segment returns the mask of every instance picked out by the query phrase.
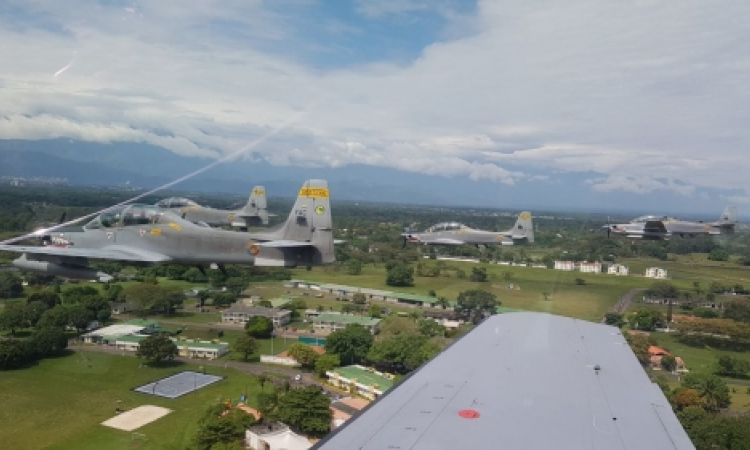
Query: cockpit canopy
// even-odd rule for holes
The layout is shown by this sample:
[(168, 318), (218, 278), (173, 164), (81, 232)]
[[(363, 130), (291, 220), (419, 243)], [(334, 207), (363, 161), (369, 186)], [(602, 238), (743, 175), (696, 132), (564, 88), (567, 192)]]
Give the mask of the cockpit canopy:
[(434, 225), (426, 230), (427, 233), (447, 231), (451, 231), (468, 228), (466, 226), (460, 223), (456, 222), (445, 222)]
[(631, 221), (631, 223), (645, 223), (651, 221), (664, 221), (669, 220), (671, 219), (665, 216), (645, 215), (646, 216), (641, 216), (636, 218)]
[(120, 207), (112, 209), (101, 214), (84, 226), (89, 229), (120, 227), (166, 223), (172, 221), (179, 220), (174, 214), (156, 206), (135, 204)]
[(162, 208), (178, 208), (194, 206), (198, 206), (198, 204), (191, 200), (186, 198), (174, 197), (164, 199), (156, 203), (156, 206)]

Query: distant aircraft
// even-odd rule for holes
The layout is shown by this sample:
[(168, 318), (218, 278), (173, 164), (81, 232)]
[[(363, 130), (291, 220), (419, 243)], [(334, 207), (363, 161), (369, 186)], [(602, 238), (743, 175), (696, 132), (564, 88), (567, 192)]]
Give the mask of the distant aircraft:
[(164, 199), (156, 203), (158, 207), (172, 210), (185, 219), (197, 223), (201, 222), (215, 227), (230, 226), (245, 229), (252, 225), (259, 224), (267, 225), (269, 220), (265, 188), (261, 186), (256, 186), (252, 190), (247, 204), (240, 210), (223, 210), (202, 206), (191, 200), (184, 198), (175, 197)]
[(517, 312), (491, 316), (385, 393), (338, 429), (314, 445), (311, 450), (369, 450), (392, 449), (429, 450), (484, 449), (522, 450), (531, 449), (562, 449), (632, 450), (651, 449), (696, 450), (661, 389), (650, 380), (617, 327), (543, 313)]
[(507, 231), (495, 232), (473, 229), (457, 222), (448, 222), (435, 225), (420, 233), (416, 232), (406, 232), (401, 235), (404, 240), (404, 246), (408, 242), (429, 245), (477, 245), (490, 244), (513, 245), (515, 240), (525, 240), (530, 243), (534, 243), (532, 216), (530, 212), (521, 212), (513, 228)]
[(639, 217), (626, 224), (607, 224), (603, 228), (607, 229), (608, 238), (611, 234), (619, 235), (634, 239), (653, 240), (667, 239), (671, 236), (690, 237), (705, 235), (733, 234), (738, 220), (736, 207), (728, 206), (717, 221), (708, 223), (687, 221), (664, 216), (645, 216)]
[(22, 269), (65, 277), (109, 281), (112, 276), (88, 267), (89, 259), (111, 260), (152, 265), (164, 263), (192, 265), (203, 268), (215, 262), (223, 270), (223, 264), (245, 264), (261, 266), (295, 267), (299, 265), (308, 267), (335, 262), (328, 183), (324, 180), (309, 180), (303, 185), (290, 215), (285, 223), (266, 231), (254, 233), (240, 233), (212, 228), (186, 220), (168, 210), (149, 205), (130, 205), (113, 208), (102, 213), (82, 227), (66, 227), (42, 236), (43, 246), (0, 245), (0, 251), (23, 253), (13, 264)]

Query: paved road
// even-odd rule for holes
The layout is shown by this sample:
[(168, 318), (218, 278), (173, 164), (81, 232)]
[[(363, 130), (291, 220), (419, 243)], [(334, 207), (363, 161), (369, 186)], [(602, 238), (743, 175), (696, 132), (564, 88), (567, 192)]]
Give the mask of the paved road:
[[(289, 368), (274, 366), (269, 366), (264, 364), (225, 360), (212, 360), (194, 359), (183, 357), (177, 357), (173, 360), (186, 363), (231, 368), (253, 375), (258, 375), (262, 373), (270, 373), (284, 375), (293, 386), (295, 384), (294, 377), (299, 374), (303, 377), (298, 383), (301, 385), (310, 386), (314, 385), (322, 388), (326, 391), (333, 394), (340, 395), (338, 392), (321, 383), (314, 379), (313, 374), (303, 372), (298, 369)], [(134, 353), (106, 346), (78, 345), (72, 344), (67, 347), (72, 350), (84, 352), (104, 353), (123, 356), (135, 357)]]
[[(635, 296), (636, 295), (646, 290), (645, 288), (635, 288), (630, 291), (620, 298), (610, 311), (622, 314), (626, 312)], [(605, 323), (605, 318), (603, 318), (601, 323)]]

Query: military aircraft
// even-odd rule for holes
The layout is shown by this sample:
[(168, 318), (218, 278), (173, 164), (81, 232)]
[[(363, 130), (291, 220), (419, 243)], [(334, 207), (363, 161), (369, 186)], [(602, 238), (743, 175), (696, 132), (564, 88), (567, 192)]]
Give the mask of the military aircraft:
[(532, 216), (530, 212), (521, 212), (513, 228), (506, 231), (495, 232), (473, 229), (457, 222), (448, 222), (435, 225), (420, 233), (416, 233), (408, 231), (401, 235), (404, 240), (404, 246), (408, 242), (430, 245), (462, 245), (466, 244), (475, 245), (492, 244), (513, 245), (515, 240), (525, 240), (530, 243), (534, 243)]
[(149, 265), (165, 263), (192, 265), (202, 268), (215, 263), (222, 269), (224, 264), (246, 264), (260, 266), (295, 267), (301, 265), (308, 267), (335, 262), (328, 183), (324, 180), (310, 180), (305, 182), (286, 222), (274, 228), (255, 233), (241, 233), (213, 228), (186, 220), (171, 211), (154, 206), (136, 204), (116, 207), (105, 211), (83, 226), (62, 228), (41, 236), (43, 246), (0, 245), (0, 251), (23, 253), (13, 264), (19, 268), (63, 277), (109, 281), (112, 277), (87, 266), (90, 259), (110, 260)]
[(717, 221), (706, 223), (681, 220), (665, 216), (641, 216), (626, 224), (608, 224), (603, 227), (607, 230), (608, 238), (611, 234), (624, 236), (632, 239), (655, 240), (667, 239), (671, 236), (690, 237), (705, 235), (733, 234), (738, 221), (736, 207), (728, 206)]
[(241, 210), (223, 210), (202, 206), (191, 200), (185, 198), (175, 197), (164, 199), (156, 203), (158, 207), (172, 210), (183, 218), (192, 222), (201, 222), (216, 227), (229, 226), (241, 228), (246, 230), (249, 226), (258, 224), (267, 225), (269, 220), (269, 215), (267, 209), (266, 192), (264, 187), (258, 185), (252, 189), (248, 202)]

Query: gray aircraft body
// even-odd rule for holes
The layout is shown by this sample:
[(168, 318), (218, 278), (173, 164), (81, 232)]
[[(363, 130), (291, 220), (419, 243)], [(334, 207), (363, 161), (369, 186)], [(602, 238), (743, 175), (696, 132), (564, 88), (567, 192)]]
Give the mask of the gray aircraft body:
[(656, 240), (666, 239), (672, 236), (691, 237), (706, 235), (733, 234), (738, 221), (736, 207), (730, 206), (725, 209), (718, 221), (705, 223), (682, 220), (664, 216), (644, 216), (637, 218), (626, 224), (609, 224), (604, 226), (608, 234), (618, 235), (633, 239)]
[(171, 211), (149, 205), (129, 205), (112, 209), (104, 212), (83, 226), (62, 228), (42, 237), (43, 246), (0, 245), (0, 251), (23, 253), (13, 264), (20, 268), (64, 277), (110, 281), (112, 276), (88, 267), (89, 259), (113, 260), (150, 265), (165, 263), (192, 265), (202, 268), (210, 264), (244, 264), (260, 266), (294, 267), (327, 264), (335, 261), (328, 183), (323, 180), (310, 180), (304, 184), (287, 221), (273, 229), (255, 233), (241, 233), (213, 228), (186, 220)]
[(531, 212), (524, 212), (519, 215), (514, 227), (506, 231), (494, 232), (474, 229), (456, 222), (448, 222), (435, 225), (420, 233), (406, 232), (401, 235), (405, 243), (409, 242), (430, 245), (485, 245), (490, 244), (513, 245), (515, 241), (524, 240), (532, 244), (534, 240), (532, 217)]
[(261, 186), (255, 186), (251, 192), (248, 202), (242, 209), (234, 210), (223, 210), (202, 206), (191, 200), (185, 198), (175, 197), (164, 199), (155, 204), (159, 207), (171, 210), (185, 219), (197, 223), (201, 222), (216, 227), (231, 226), (246, 229), (252, 225), (267, 225), (269, 220), (265, 188)]

